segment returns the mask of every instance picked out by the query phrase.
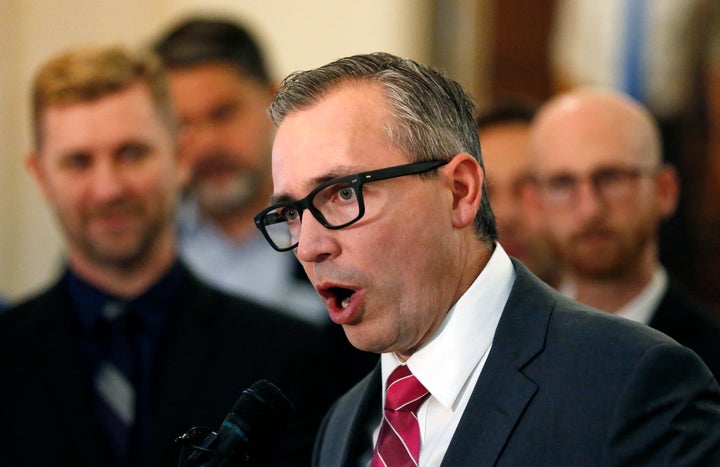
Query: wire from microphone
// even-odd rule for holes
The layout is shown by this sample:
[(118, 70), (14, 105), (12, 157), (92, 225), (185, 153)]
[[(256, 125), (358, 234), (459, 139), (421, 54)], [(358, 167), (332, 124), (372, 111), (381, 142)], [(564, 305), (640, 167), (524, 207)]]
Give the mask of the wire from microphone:
[(243, 391), (226, 417), (217, 432), (197, 427), (193, 428), (176, 439), (176, 442), (189, 447), (193, 450), (180, 465), (184, 467), (217, 467), (228, 465), (232, 461), (234, 465), (252, 465), (255, 455), (255, 449), (259, 441), (265, 438), (278, 428), (286, 424), (294, 409), (293, 405), (275, 385), (266, 380), (260, 380)]

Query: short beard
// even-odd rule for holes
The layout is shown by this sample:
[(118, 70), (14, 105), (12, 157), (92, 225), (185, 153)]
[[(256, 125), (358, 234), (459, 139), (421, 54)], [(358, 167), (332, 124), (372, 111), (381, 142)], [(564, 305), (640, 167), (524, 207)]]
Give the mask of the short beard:
[(246, 173), (235, 177), (230, 182), (218, 187), (210, 183), (204, 183), (200, 181), (193, 186), (191, 192), (196, 199), (200, 210), (213, 216), (222, 216), (234, 214), (247, 208), (254, 203), (261, 188), (261, 178), (256, 174), (250, 173)]
[(156, 219), (145, 227), (138, 235), (134, 244), (126, 248), (120, 248), (115, 244), (103, 244), (85, 236), (75, 236), (70, 240), (75, 246), (90, 263), (120, 271), (131, 272), (140, 269), (145, 265), (155, 249), (168, 220), (164, 219)]
[(618, 281), (632, 273), (640, 263), (645, 252), (650, 238), (646, 233), (637, 233), (630, 238), (614, 236), (610, 244), (610, 248), (591, 256), (586, 252), (581, 255), (574, 253), (574, 247), (568, 248), (565, 252), (567, 263), (574, 274), (587, 280), (606, 282)]
[(90, 258), (94, 263), (112, 268), (116, 270), (128, 272), (142, 268), (147, 261), (154, 249), (160, 233), (154, 230), (144, 233), (134, 249), (123, 254), (119, 254), (111, 249), (99, 248), (94, 244), (86, 243), (82, 248), (86, 257)]

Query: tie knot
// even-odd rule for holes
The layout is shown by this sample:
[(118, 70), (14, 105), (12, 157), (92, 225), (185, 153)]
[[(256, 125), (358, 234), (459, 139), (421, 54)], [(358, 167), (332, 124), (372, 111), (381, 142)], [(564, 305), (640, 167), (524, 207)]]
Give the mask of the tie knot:
[(111, 335), (115, 338), (119, 337), (128, 338), (143, 329), (143, 323), (139, 314), (130, 309), (127, 303), (116, 301), (110, 301), (105, 304), (101, 310), (101, 317), (97, 325), (98, 335), (109, 339)]
[(385, 410), (409, 412), (415, 412), (419, 407), (428, 395), (428, 391), (410, 371), (407, 365), (401, 365), (394, 370), (388, 378), (387, 383)]

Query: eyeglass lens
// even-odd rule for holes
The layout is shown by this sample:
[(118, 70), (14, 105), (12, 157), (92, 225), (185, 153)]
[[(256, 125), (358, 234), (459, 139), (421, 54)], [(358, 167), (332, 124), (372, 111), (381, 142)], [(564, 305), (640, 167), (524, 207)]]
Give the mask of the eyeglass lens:
[(626, 198), (630, 193), (634, 182), (643, 175), (652, 174), (654, 170), (635, 168), (603, 168), (592, 173), (587, 177), (580, 177), (575, 175), (567, 174), (551, 177), (543, 184), (544, 192), (549, 200), (560, 203), (569, 203), (574, 201), (577, 196), (580, 184), (585, 180), (589, 182), (596, 194), (607, 200), (612, 201)]

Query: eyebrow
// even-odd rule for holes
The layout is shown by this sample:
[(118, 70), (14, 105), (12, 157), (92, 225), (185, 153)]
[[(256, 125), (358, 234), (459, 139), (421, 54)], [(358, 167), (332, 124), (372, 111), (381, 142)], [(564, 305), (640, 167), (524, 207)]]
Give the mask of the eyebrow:
[[(340, 178), (368, 171), (367, 169), (363, 170), (358, 170), (358, 167), (348, 166), (341, 166), (332, 169), (324, 174), (310, 180), (306, 185), (308, 188), (306, 193), (303, 197), (305, 197), (317, 187), (329, 181)], [(270, 205), (297, 201), (302, 198), (297, 198), (288, 194), (278, 193), (270, 196)]]
[(297, 199), (288, 195), (282, 194), (273, 194), (272, 196), (271, 194), (269, 201), (269, 205), (273, 205), (288, 202), (296, 201)]

